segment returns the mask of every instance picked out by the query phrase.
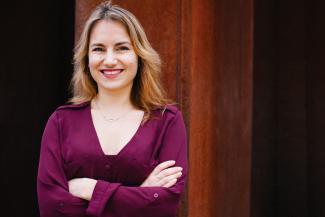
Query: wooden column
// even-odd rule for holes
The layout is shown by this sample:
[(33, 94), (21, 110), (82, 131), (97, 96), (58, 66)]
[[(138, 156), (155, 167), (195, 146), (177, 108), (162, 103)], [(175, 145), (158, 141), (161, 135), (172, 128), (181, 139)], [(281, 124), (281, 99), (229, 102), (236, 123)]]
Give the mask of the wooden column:
[[(141, 22), (153, 46), (161, 55), (163, 62), (163, 81), (170, 97), (177, 101), (184, 114), (189, 136), (189, 159), (190, 169), (187, 189), (184, 195), (178, 217), (214, 217), (250, 217), (250, 163), (252, 92), (252, 0), (245, 1), (233, 0), (164, 0), (160, 1), (148, 0), (137, 1), (133, 0), (116, 0), (112, 2), (131, 11)], [(83, 24), (90, 12), (100, 1), (76, 0), (76, 38), (78, 38)]]

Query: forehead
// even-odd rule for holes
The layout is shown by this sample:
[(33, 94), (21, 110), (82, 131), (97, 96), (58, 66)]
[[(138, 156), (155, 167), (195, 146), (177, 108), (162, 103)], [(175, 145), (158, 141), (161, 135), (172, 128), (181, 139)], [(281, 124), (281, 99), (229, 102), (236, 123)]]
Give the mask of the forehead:
[(96, 22), (90, 33), (90, 38), (89, 42), (90, 44), (95, 43), (104, 43), (102, 44), (111, 43), (117, 43), (121, 41), (126, 41), (131, 43), (131, 40), (128, 33), (126, 28), (122, 23), (118, 21), (108, 20), (101, 20)]

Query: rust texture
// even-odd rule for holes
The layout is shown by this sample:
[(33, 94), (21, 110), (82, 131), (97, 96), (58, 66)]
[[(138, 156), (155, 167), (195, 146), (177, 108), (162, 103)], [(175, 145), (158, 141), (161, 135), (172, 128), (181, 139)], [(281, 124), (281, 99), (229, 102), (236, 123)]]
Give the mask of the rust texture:
[(252, 81), (252, 1), (207, 0), (203, 1), (192, 0), (192, 33), (191, 64), (190, 114), (190, 153), (191, 173), (189, 187), (189, 216), (194, 217), (200, 216), (233, 217), (250, 217), (250, 161), (251, 157)]

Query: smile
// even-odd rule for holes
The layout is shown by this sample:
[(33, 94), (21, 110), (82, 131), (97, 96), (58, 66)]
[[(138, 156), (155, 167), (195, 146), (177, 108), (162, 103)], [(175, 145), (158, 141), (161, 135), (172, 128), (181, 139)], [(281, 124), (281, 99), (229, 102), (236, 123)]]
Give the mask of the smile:
[(115, 78), (121, 73), (125, 70), (122, 69), (107, 69), (103, 70), (100, 70), (101, 73), (107, 78)]

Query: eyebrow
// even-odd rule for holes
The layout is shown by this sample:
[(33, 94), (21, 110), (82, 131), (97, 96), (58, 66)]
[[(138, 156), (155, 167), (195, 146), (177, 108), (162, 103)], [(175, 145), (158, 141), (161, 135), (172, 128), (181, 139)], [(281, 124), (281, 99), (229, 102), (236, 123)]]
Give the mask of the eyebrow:
[[(114, 45), (117, 46), (121, 46), (119, 45), (127, 44), (131, 45), (130, 42), (126, 41), (121, 41), (123, 42), (119, 42)], [(95, 43), (90, 46), (91, 47), (95, 47), (99, 46), (100, 47), (104, 47), (104, 44), (100, 43)]]
[(115, 44), (118, 46), (123, 44), (127, 44), (132, 45), (127, 41), (123, 41), (125, 42), (119, 42)]

